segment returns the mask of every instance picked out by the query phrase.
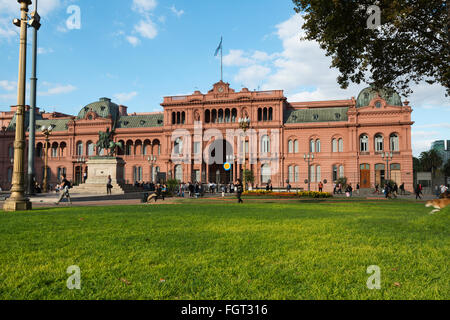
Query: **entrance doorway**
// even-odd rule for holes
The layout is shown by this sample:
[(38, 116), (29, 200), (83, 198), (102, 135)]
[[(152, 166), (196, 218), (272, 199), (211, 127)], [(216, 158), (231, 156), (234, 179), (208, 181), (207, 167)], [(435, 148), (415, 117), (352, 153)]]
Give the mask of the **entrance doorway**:
[(360, 187), (363, 188), (369, 188), (371, 187), (370, 174), (370, 165), (368, 164), (361, 164), (360, 167)]
[(376, 164), (375, 167), (375, 183), (379, 185), (381, 188), (384, 184), (385, 182), (385, 165), (383, 164)]
[(390, 179), (394, 181), (397, 185), (401, 185), (402, 181), (401, 180), (401, 168), (400, 164), (391, 164), (390, 169)]
[(80, 185), (82, 182), (82, 167), (80, 166), (76, 166), (75, 169), (75, 181), (74, 181), (76, 185)]
[(231, 163), (231, 170), (227, 171), (224, 169), (224, 165), (227, 161), (227, 159), (231, 159), (233, 155), (233, 148), (230, 143), (225, 140), (218, 140), (213, 142), (209, 148), (209, 156), (215, 159), (215, 163), (209, 165), (209, 173), (207, 179), (209, 180), (206, 182), (212, 182), (218, 184), (227, 184), (232, 182), (234, 167), (233, 163)]

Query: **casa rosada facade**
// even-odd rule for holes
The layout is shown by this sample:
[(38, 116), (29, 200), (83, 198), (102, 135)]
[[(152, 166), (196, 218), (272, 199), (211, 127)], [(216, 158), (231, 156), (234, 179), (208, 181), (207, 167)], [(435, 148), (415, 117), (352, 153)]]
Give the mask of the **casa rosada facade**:
[[(63, 173), (75, 183), (82, 183), (90, 157), (104, 154), (103, 150), (97, 150), (96, 145), (100, 131), (114, 130), (114, 141), (122, 143), (124, 148), (117, 150), (117, 156), (123, 159), (122, 183), (147, 182), (175, 178), (181, 182), (228, 183), (240, 178), (244, 168), (252, 171), (255, 179), (253, 186), (264, 187), (270, 182), (274, 188), (285, 187), (289, 183), (294, 188), (308, 189), (306, 183), (310, 180), (312, 190), (317, 190), (319, 181), (325, 182), (324, 191), (332, 191), (334, 181), (344, 176), (355, 187), (358, 182), (362, 188), (371, 188), (389, 178), (400, 184), (404, 183), (407, 190), (413, 191), (412, 149), (411, 144), (412, 108), (395, 93), (383, 90), (364, 89), (356, 99), (307, 102), (288, 102), (282, 90), (266, 91), (250, 91), (245, 88), (238, 92), (230, 88), (228, 83), (220, 81), (206, 94), (196, 91), (192, 95), (164, 97), (162, 113), (129, 113), (127, 107), (115, 104), (107, 97), (83, 107), (77, 116), (55, 113), (36, 112), (36, 149), (35, 168), (37, 181), (42, 182), (44, 171), (45, 136), (41, 133), (41, 126), (52, 127), (48, 145), (48, 180), (50, 185), (55, 185)], [(11, 188), (15, 118), (15, 106), (10, 111), (0, 113), (2, 132), (0, 136), (0, 183), (3, 190)], [(248, 131), (240, 130), (240, 121), (243, 117), (250, 120)], [(231, 165), (228, 171), (224, 169), (224, 161)], [(230, 138), (230, 130), (238, 133)], [(386, 153), (390, 154), (388, 159), (381, 157)], [(215, 153), (222, 147), (224, 151)], [(210, 159), (217, 159), (213, 164)]]

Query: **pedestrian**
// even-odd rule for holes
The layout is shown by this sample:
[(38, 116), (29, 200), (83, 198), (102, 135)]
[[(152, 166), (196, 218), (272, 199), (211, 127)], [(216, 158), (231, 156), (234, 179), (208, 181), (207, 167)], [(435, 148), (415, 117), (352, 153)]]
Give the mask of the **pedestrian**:
[(111, 195), (112, 193), (112, 191), (111, 191), (113, 187), (112, 184), (112, 179), (110, 175), (109, 174), (107, 181), (107, 186), (106, 184), (107, 191), (107, 195)]
[(400, 195), (404, 195), (406, 194), (405, 190), (405, 186), (404, 181), (400, 186)]
[(287, 185), (287, 192), (290, 192), (291, 188), (291, 186), (289, 182)]
[(417, 201), (418, 197), (420, 199), (422, 199), (420, 195), (421, 195), (420, 185), (417, 185), (415, 189), (416, 199)]
[(69, 190), (71, 187), (71, 183), (67, 180), (65, 175), (63, 175), (63, 179), (60, 185), (60, 189), (62, 190), (59, 200), (54, 204), (59, 205), (60, 201), (61, 202), (64, 197), (67, 197), (69, 204), (72, 204), (69, 192)]
[(357, 183), (356, 188), (357, 195), (361, 194), (360, 193), (360, 187), (359, 183)]
[(83, 174), (83, 183), (86, 183), (87, 179), (87, 174), (86, 170)]
[(397, 183), (394, 183), (394, 186), (392, 190), (392, 194), (394, 198), (397, 198), (398, 191), (398, 187)]
[(238, 179), (235, 185), (237, 194), (238, 203), (243, 203), (243, 201), (241, 197), (242, 196), (243, 188), (242, 182)]
[(318, 186), (319, 190), (319, 192), (323, 192), (323, 185), (322, 181), (320, 181)]

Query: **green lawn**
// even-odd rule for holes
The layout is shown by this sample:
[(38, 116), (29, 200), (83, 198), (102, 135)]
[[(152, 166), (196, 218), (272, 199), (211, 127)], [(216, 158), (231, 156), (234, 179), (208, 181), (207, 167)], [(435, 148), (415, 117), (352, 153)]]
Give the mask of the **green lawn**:
[[(243, 205), (227, 202), (211, 202), (199, 200), (174, 205), (39, 209), (26, 213), (0, 213), (0, 299), (450, 299), (449, 251), (450, 240), (448, 208), (434, 215), (428, 215), (430, 209), (419, 203), (395, 201), (363, 202), (312, 202), (290, 201), (282, 204), (272, 201), (247, 203)], [(68, 290), (66, 269), (72, 265), (79, 265), (82, 275), (81, 290)], [(371, 265), (378, 265), (381, 269), (381, 290), (370, 290), (365, 286), (369, 275), (365, 271)]]

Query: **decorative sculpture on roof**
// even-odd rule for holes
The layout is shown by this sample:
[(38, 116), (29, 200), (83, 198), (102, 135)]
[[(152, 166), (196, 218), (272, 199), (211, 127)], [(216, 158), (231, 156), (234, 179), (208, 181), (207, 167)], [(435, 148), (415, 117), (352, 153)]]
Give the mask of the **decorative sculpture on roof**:
[(118, 148), (122, 149), (123, 147), (122, 143), (120, 142), (117, 143), (113, 141), (114, 130), (110, 131), (108, 127), (106, 132), (99, 131), (99, 140), (96, 145), (99, 150), (109, 150), (108, 155), (109, 157), (114, 156)]

